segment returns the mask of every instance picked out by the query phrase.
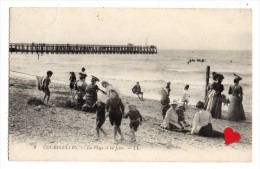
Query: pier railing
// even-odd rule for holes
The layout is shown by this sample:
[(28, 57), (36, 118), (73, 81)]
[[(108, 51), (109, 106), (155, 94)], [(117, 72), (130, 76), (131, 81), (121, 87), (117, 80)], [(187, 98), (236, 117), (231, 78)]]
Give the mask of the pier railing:
[(31, 53), (62, 54), (156, 54), (157, 52), (157, 47), (153, 45), (149, 46), (124, 45), (100, 45), (68, 44), (56, 44), (34, 43), (10, 43), (9, 46), (9, 51), (10, 53), (14, 52), (19, 53), (17, 52), (24, 53)]

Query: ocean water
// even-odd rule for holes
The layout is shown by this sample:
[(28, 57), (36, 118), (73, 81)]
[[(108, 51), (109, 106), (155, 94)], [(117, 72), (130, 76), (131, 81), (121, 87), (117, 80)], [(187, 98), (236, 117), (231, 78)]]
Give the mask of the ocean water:
[[(211, 72), (214, 71), (223, 74), (225, 78), (223, 82), (225, 89), (223, 93), (229, 97), (227, 93), (229, 85), (233, 84), (233, 73), (240, 75), (243, 79), (240, 83), (244, 90), (244, 99), (243, 103), (246, 112), (252, 112), (252, 55), (251, 51), (213, 51), (169, 50), (159, 50), (159, 53), (154, 55), (137, 55), (99, 54), (46, 54), (40, 55), (39, 60), (37, 54), (15, 53), (10, 54), (10, 73), (25, 77), (26, 78), (34, 79), (36, 77), (12, 72), (12, 70), (34, 75), (45, 75), (47, 70), (52, 70), (54, 73), (51, 81), (56, 83), (69, 84), (69, 72), (73, 71), (77, 74), (80, 72), (82, 67), (86, 67), (87, 79), (87, 83), (90, 83), (91, 75), (97, 76), (101, 81), (106, 80), (114, 86), (118, 88), (120, 92), (127, 95), (134, 96), (131, 90), (138, 80), (144, 93), (144, 98), (160, 99), (160, 92), (169, 80), (172, 84), (171, 99), (180, 99), (182, 95), (183, 89), (186, 83), (190, 85), (190, 104), (194, 104), (199, 100), (203, 100), (205, 95), (205, 85), (206, 67), (210, 66)], [(206, 62), (193, 62), (187, 65), (188, 59), (204, 59)], [(102, 88), (99, 81), (98, 85)], [(227, 107), (222, 108), (227, 110)]]

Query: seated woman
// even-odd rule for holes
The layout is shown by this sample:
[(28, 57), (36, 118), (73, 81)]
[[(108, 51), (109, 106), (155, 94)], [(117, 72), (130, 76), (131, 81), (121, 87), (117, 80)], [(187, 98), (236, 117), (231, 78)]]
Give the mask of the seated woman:
[(195, 114), (193, 121), (191, 132), (187, 134), (198, 134), (199, 136), (210, 137), (224, 137), (224, 134), (220, 132), (216, 131), (214, 131), (211, 123), (212, 119), (212, 116), (210, 112), (204, 110), (204, 103), (200, 101), (196, 104), (196, 106), (199, 110), (200, 111)]
[(184, 130), (186, 126), (187, 128), (188, 126), (189, 125), (185, 126), (186, 122), (185, 123), (184, 115), (180, 116), (182, 113), (181, 114), (179, 113), (180, 111), (178, 107), (178, 102), (175, 100), (172, 101), (171, 106), (166, 113), (166, 115), (161, 126), (162, 128), (172, 130), (178, 131), (178, 130), (186, 132), (188, 130)]

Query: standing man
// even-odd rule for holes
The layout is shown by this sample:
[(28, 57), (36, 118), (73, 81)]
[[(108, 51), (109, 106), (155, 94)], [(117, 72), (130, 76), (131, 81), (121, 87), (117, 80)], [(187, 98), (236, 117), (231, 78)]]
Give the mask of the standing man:
[[(141, 90), (141, 85), (140, 87), (139, 82), (137, 82), (135, 86), (132, 88), (132, 92), (135, 94), (137, 94), (138, 98), (142, 100), (143, 102), (143, 92)], [(139, 96), (140, 94), (141, 96), (142, 97)]]

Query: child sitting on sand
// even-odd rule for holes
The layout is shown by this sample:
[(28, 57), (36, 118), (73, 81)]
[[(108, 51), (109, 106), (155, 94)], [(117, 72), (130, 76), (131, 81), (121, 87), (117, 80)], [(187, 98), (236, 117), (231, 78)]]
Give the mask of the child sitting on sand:
[(50, 97), (50, 94), (49, 85), (51, 82), (50, 78), (52, 77), (53, 73), (52, 71), (47, 71), (47, 77), (44, 78), (42, 84), (43, 82), (43, 91), (45, 94), (43, 100), (43, 104), (47, 96), (47, 105)]
[(99, 139), (99, 131), (100, 131), (106, 136), (107, 136), (106, 132), (102, 129), (102, 125), (104, 124), (105, 120), (105, 103), (101, 102), (103, 101), (98, 100), (93, 106), (93, 109), (97, 110), (96, 111), (96, 125), (97, 139)]
[(106, 110), (108, 113), (109, 119), (112, 126), (114, 126), (114, 140), (115, 144), (117, 141), (117, 137), (116, 139), (117, 134), (118, 132), (120, 136), (120, 140), (122, 140), (124, 139), (122, 135), (122, 133), (120, 127), (122, 119), (122, 118), (124, 111), (124, 106), (121, 99), (119, 97), (116, 91), (114, 90), (110, 90), (109, 93), (109, 98), (107, 99), (106, 106)]
[(142, 124), (142, 117), (139, 111), (137, 110), (135, 105), (129, 105), (129, 111), (125, 116), (125, 118), (128, 118), (128, 116), (130, 120), (130, 124), (129, 125), (131, 130), (132, 136), (131, 141), (136, 141), (136, 138), (135, 133), (137, 130), (140, 124), (141, 126)]
[(184, 104), (185, 105), (186, 104), (187, 105), (189, 101), (189, 97), (190, 97), (188, 90), (189, 89), (189, 85), (185, 85), (184, 92), (183, 90), (183, 95), (181, 100)]
[(184, 105), (177, 105), (177, 107), (175, 109), (178, 116), (178, 122), (182, 128), (183, 130), (186, 126), (187, 127), (191, 126), (185, 121), (185, 114), (184, 116), (185, 109)]

